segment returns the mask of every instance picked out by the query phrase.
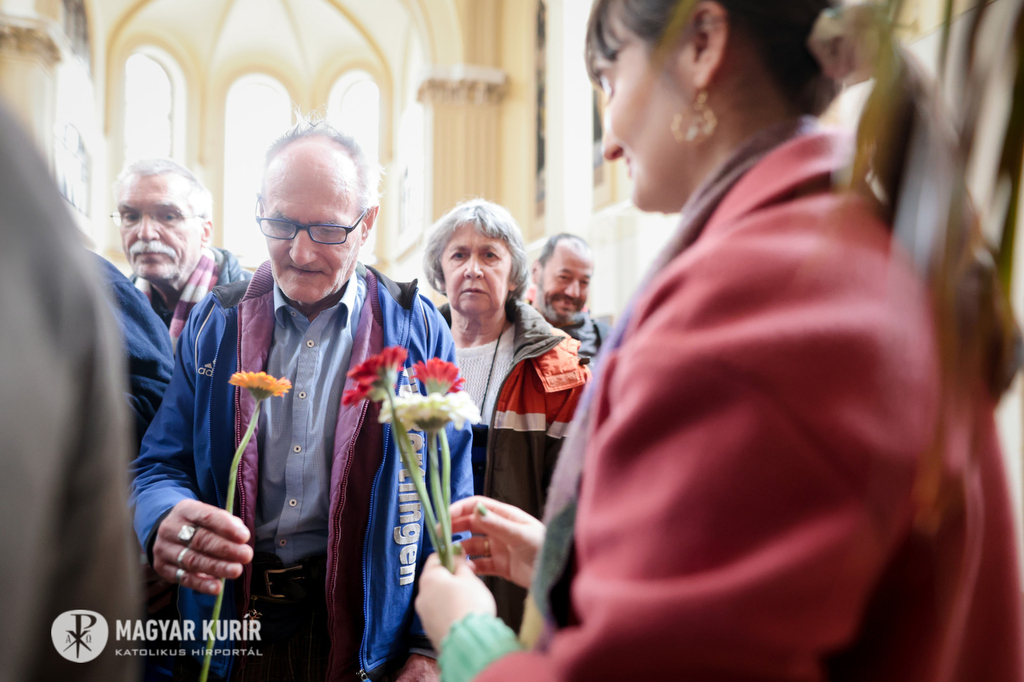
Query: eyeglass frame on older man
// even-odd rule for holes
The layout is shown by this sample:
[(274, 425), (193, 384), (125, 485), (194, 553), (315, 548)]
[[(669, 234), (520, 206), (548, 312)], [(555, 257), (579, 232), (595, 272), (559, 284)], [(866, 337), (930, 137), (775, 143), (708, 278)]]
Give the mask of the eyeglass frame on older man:
[[(330, 223), (322, 223), (304, 224), (281, 218), (267, 218), (259, 215), (260, 200), (257, 201), (255, 219), (259, 226), (261, 233), (268, 238), (293, 241), (300, 231), (306, 231), (309, 238), (315, 243), (327, 245), (338, 245), (346, 243), (349, 234), (357, 228), (371, 208), (364, 209), (354, 224), (350, 226)], [(315, 237), (312, 229), (321, 227), (339, 229), (343, 230), (344, 236), (341, 241), (324, 241)], [(293, 229), (291, 236), (287, 237), (268, 234), (264, 227), (264, 221), (270, 221), (290, 225)]]

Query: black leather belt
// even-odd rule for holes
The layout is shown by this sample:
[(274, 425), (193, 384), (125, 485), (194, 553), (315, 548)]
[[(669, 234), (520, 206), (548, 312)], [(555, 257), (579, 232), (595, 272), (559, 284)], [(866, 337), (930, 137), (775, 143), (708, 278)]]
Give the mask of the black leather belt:
[(311, 557), (294, 566), (284, 567), (280, 558), (274, 554), (257, 553), (253, 561), (253, 572), (251, 584), (251, 595), (254, 600), (273, 602), (283, 604), (297, 604), (313, 597), (318, 597), (322, 602), (325, 592), (326, 568), (326, 556)]

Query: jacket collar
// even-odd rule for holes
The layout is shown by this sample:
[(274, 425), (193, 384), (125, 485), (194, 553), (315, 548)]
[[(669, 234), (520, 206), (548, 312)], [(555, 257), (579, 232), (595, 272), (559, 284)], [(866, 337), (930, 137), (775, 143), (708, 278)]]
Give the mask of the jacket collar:
[[(260, 264), (250, 282), (238, 282), (214, 288), (214, 292), (223, 308), (232, 307), (242, 301), (262, 296), (272, 292), (274, 288), (274, 283), (270, 261)], [(402, 307), (408, 310), (412, 308), (418, 288), (418, 281), (414, 279), (410, 282), (395, 282), (375, 269), (358, 262), (357, 271), (360, 276), (366, 278), (369, 271)]]
[[(511, 300), (506, 303), (506, 316), (514, 325), (514, 346), (513, 366), (526, 359), (539, 357), (557, 349), (563, 351), (551, 356), (551, 361), (537, 366), (543, 378), (547, 375), (558, 375), (571, 371), (579, 371), (580, 364), (578, 356), (579, 342), (573, 339), (563, 332), (553, 327), (529, 304), (521, 300)], [(450, 304), (440, 306), (439, 311), (450, 327), (452, 323)], [(573, 345), (575, 345), (575, 352), (570, 352)]]
[(853, 150), (853, 141), (848, 134), (832, 130), (818, 130), (784, 143), (770, 153), (741, 178), (727, 195), (712, 216), (703, 232), (708, 233), (723, 225), (729, 225), (751, 213), (799, 194), (823, 191), (831, 187), (834, 173), (848, 163)]

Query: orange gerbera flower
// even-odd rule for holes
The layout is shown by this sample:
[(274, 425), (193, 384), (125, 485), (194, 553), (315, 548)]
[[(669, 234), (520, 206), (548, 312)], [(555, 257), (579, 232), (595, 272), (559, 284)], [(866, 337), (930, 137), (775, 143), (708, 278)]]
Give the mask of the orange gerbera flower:
[(289, 391), (292, 386), (288, 379), (279, 379), (262, 372), (236, 372), (229, 380), (230, 384), (247, 389), (258, 402), (270, 397), (280, 397)]

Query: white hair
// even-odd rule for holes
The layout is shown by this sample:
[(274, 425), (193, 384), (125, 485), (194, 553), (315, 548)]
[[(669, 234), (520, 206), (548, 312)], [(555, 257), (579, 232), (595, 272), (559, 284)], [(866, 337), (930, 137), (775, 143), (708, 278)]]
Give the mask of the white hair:
[(126, 166), (119, 174), (114, 184), (115, 202), (119, 200), (122, 188), (131, 180), (144, 177), (157, 176), (172, 174), (178, 175), (188, 181), (190, 188), (188, 197), (191, 210), (195, 215), (207, 220), (212, 219), (213, 199), (210, 192), (188, 168), (168, 158), (149, 158), (138, 160)]
[(528, 263), (525, 245), (520, 227), (510, 212), (503, 206), (481, 199), (475, 199), (461, 203), (440, 218), (431, 228), (424, 252), (423, 265), (428, 283), (439, 293), (446, 293), (444, 275), (441, 263), (443, 253), (454, 233), (462, 226), (468, 224), (474, 225), (477, 230), (488, 237), (502, 240), (508, 248), (511, 255), (512, 265), (509, 282), (514, 288), (509, 298), (520, 299), (525, 292), (528, 278)]
[(273, 143), (267, 151), (264, 164), (264, 177), (271, 162), (281, 151), (293, 143), (306, 138), (321, 137), (330, 140), (343, 148), (356, 167), (358, 188), (357, 197), (360, 209), (370, 209), (379, 204), (379, 188), (381, 177), (383, 172), (379, 164), (373, 163), (367, 158), (358, 142), (351, 136), (336, 129), (327, 120), (313, 112), (307, 118), (300, 117), (299, 122)]

